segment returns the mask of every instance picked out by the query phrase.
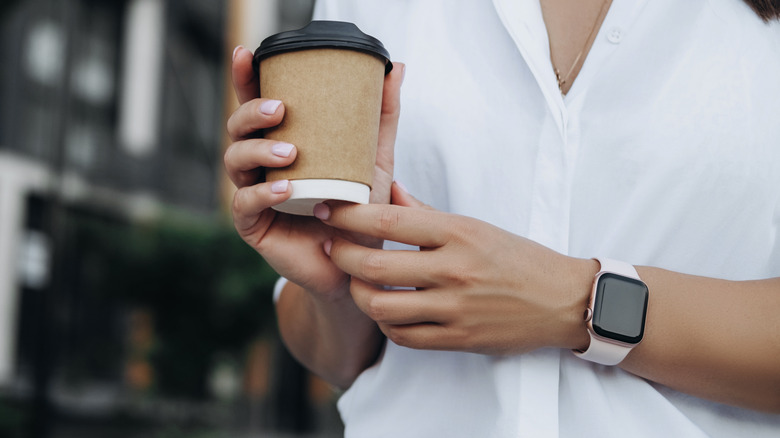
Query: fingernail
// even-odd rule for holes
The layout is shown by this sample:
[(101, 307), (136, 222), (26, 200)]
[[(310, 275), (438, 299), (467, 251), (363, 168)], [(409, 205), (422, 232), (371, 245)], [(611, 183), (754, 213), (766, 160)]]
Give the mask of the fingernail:
[(281, 193), (285, 193), (287, 190), (289, 185), (289, 181), (287, 180), (281, 180), (275, 182), (271, 185), (271, 189), (272, 193), (280, 194)]
[(235, 47), (232, 55), (232, 60), (235, 60), (236, 55), (241, 48), (242, 50), (243, 46), (241, 45), (239, 45)]
[(282, 102), (279, 100), (267, 100), (261, 104), (259, 109), (262, 114), (269, 115), (273, 115), (281, 104)]
[(328, 220), (330, 216), (330, 210), (329, 206), (323, 203), (317, 203), (313, 208), (313, 212), (314, 216), (321, 220)]
[(409, 191), (407, 187), (400, 181), (398, 180), (394, 180), (394, 181), (404, 192), (409, 193)]
[(332, 244), (332, 240), (328, 239), (330, 240), (325, 241), (323, 245), (323, 248), (325, 252), (329, 257), (331, 253)]
[(272, 146), (271, 150), (272, 154), (273, 154), (279, 157), (285, 157), (283, 158), (289, 157), (295, 145), (288, 143), (277, 143)]
[(402, 64), (402, 73), (401, 84), (402, 86), (405, 79), (406, 71), (406, 65), (404, 64)]

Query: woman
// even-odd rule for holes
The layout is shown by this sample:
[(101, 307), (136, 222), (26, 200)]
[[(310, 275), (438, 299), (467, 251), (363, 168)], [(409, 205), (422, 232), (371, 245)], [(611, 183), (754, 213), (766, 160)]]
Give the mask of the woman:
[[(289, 217), (269, 209), (291, 195), (287, 182), (257, 182), (263, 168), (289, 165), (296, 157), (295, 147), (252, 138), (255, 131), (278, 124), (284, 116), (284, 103), (260, 98), (250, 64), (251, 52), (239, 46), (233, 56), (233, 76), (241, 106), (227, 124), (234, 143), (225, 155), (226, 168), (238, 188), (233, 213), (238, 233), (288, 281), (280, 281), (277, 308), (282, 336), (295, 357), (326, 379), (348, 390), (338, 403), (349, 436), (734, 436), (776, 436), (780, 431), (780, 155), (780, 23), (767, 23), (746, 4), (736, 0), (574, 1), (320, 1), (314, 17), (350, 21), (383, 41), (393, 57), (411, 66), (408, 76), (400, 63), (386, 79), (372, 205), (321, 204), (312, 218)], [(595, 275), (609, 263), (592, 257), (615, 259), (638, 275), (649, 290), (643, 340), (606, 366), (577, 356), (604, 342), (591, 335), (586, 322)], [(763, 15), (777, 19), (778, 4), (764, 2)]]

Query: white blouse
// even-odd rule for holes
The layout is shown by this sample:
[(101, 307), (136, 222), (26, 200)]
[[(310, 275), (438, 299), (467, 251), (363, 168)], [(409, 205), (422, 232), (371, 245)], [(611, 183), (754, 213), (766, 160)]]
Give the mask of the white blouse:
[[(396, 176), (415, 196), (437, 208), (481, 219), (571, 256), (601, 256), (693, 274), (730, 279), (758, 279), (780, 275), (780, 23), (764, 24), (741, 0), (614, 0), (582, 69), (565, 98), (560, 94), (550, 61), (549, 45), (538, 0), (321, 0), (316, 7), (315, 18), (351, 21), (386, 44), (393, 60), (407, 63), (407, 72), (402, 91), (402, 115), (396, 149)], [(569, 350), (545, 349), (521, 356), (496, 357), (467, 353), (410, 350), (389, 342), (380, 362), (363, 373), (338, 402), (348, 437), (622, 437), (780, 436), (780, 415), (764, 414), (701, 400), (646, 381), (615, 367), (601, 366), (578, 359)]]

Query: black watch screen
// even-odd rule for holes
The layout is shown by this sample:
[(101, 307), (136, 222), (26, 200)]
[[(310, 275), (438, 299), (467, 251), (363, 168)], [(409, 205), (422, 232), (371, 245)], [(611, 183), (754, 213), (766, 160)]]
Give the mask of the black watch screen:
[(645, 324), (645, 320), (648, 298), (648, 288), (642, 281), (610, 273), (603, 273), (598, 280), (594, 303), (592, 325), (595, 333), (603, 337), (631, 344), (635, 344), (642, 340)]

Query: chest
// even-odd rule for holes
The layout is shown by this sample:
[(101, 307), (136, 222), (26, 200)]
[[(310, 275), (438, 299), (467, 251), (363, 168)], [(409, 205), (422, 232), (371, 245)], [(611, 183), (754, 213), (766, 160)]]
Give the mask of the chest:
[(611, 0), (541, 0), (541, 9), (549, 41), (550, 59), (561, 91), (564, 95), (569, 91), (587, 56), (611, 5)]
[[(747, 193), (760, 194), (764, 218), (776, 204), (780, 158), (780, 125), (771, 120), (778, 112), (779, 85), (760, 85), (760, 78), (768, 69), (780, 73), (780, 60), (766, 62), (772, 52), (722, 32), (716, 17), (699, 4), (681, 12), (689, 15), (658, 25), (665, 11), (660, 7), (647, 7), (638, 21), (606, 21), (606, 26), (622, 28), (625, 37), (617, 44), (607, 40), (595, 42), (595, 52), (577, 92), (553, 103), (544, 91), (551, 72), (539, 72), (534, 65), (550, 64), (549, 57), (528, 58), (496, 16), (447, 17), (446, 23), (461, 20), (457, 26), (443, 26), (429, 45), (408, 45), (403, 55), (410, 65), (402, 93), (404, 106), (397, 150), (397, 171), (414, 193), (435, 207), (479, 217), (522, 234), (532, 229), (535, 220), (546, 226), (555, 222), (556, 232), (586, 223), (582, 217), (593, 217), (590, 207), (597, 198), (607, 196), (617, 205), (665, 205), (672, 186), (680, 209), (695, 199), (702, 210), (674, 212), (694, 230), (703, 220), (741, 202)], [(629, 235), (638, 222), (623, 230)], [(672, 229), (676, 220), (666, 220)]]

